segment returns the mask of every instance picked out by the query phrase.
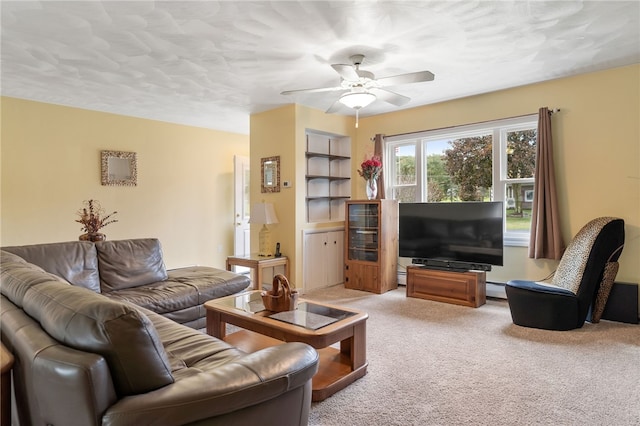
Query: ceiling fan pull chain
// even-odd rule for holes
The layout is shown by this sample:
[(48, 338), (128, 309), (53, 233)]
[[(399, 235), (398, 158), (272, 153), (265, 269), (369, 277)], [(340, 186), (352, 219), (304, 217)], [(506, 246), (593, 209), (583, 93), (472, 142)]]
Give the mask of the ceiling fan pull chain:
[(358, 128), (359, 120), (359, 109), (356, 109), (356, 120), (355, 127)]

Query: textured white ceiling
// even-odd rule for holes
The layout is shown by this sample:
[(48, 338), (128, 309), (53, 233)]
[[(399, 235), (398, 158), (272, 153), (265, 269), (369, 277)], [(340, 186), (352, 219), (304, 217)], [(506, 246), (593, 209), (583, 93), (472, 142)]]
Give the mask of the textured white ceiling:
[[(367, 56), (362, 67), (380, 77), (426, 70), (435, 73), (435, 81), (389, 88), (412, 99), (406, 108), (537, 82), (640, 62), (640, 1), (335, 1), (194, 1), (190, 2), (112, 1), (89, 2), (71, 1), (2, 1), (1, 95), (247, 134), (249, 130), (249, 115), (293, 102), (326, 110), (340, 94), (335, 92), (282, 96), (280, 91), (339, 85), (339, 77), (329, 64), (349, 62), (348, 57), (358, 52)], [(361, 111), (363, 117), (399, 109), (380, 99)], [(340, 114), (354, 114), (348, 108)]]

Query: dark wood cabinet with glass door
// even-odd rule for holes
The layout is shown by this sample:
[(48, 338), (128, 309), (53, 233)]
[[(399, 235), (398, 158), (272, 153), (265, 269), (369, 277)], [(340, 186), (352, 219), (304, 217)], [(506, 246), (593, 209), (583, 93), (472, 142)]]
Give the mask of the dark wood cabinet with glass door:
[(381, 294), (397, 287), (397, 273), (398, 205), (396, 200), (368, 200), (356, 201), (346, 201), (345, 218), (346, 222), (345, 243), (345, 288), (363, 290)]

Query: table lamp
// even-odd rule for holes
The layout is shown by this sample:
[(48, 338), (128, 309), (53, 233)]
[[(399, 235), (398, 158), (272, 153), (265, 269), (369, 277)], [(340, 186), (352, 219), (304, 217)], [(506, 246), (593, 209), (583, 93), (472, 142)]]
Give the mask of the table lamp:
[(266, 225), (271, 224), (276, 224), (278, 221), (273, 204), (271, 203), (257, 203), (252, 206), (249, 223), (263, 224), (263, 226), (259, 233), (259, 256), (272, 256), (274, 253), (274, 249), (271, 238), (271, 232)]

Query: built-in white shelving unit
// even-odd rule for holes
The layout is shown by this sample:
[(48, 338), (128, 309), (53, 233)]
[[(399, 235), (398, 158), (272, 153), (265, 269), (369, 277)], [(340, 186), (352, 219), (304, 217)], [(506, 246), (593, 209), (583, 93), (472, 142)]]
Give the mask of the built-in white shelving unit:
[(306, 177), (306, 193), (307, 221), (310, 223), (340, 221), (344, 220), (344, 204), (351, 196), (351, 185), (350, 181), (351, 165), (351, 142), (349, 137), (328, 134), (319, 132), (307, 131), (306, 137), (307, 141), (306, 158), (307, 162)]

